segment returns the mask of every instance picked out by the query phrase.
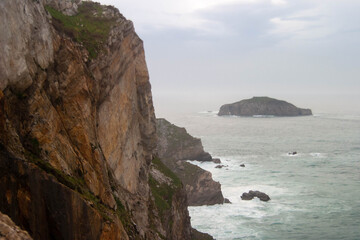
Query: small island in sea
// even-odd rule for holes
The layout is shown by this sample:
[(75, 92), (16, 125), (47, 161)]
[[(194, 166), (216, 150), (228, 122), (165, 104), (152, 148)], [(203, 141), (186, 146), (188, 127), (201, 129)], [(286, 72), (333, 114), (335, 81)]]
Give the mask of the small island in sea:
[(279, 117), (294, 116), (305, 116), (312, 115), (312, 111), (309, 109), (305, 109), (299, 108), (292, 104), (282, 100), (278, 100), (273, 98), (267, 97), (252, 97), (254, 98), (244, 100), (237, 102), (229, 104), (222, 105), (220, 109), (218, 114), (219, 116), (230, 115), (243, 116), (247, 117), (256, 116), (275, 116)]

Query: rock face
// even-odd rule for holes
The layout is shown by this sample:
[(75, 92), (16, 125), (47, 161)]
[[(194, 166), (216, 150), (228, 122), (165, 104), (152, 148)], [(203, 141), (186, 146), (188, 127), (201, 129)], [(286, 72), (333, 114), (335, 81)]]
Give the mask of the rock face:
[(160, 158), (166, 166), (174, 172), (180, 179), (184, 185), (186, 190), (189, 206), (211, 205), (218, 204), (222, 204), (224, 200), (221, 190), (221, 186), (219, 182), (215, 182), (212, 178), (211, 173), (183, 160), (188, 160), (211, 161), (213, 157), (208, 153), (204, 152), (201, 140), (193, 137), (187, 133), (185, 129), (176, 126), (164, 119), (157, 119), (157, 134), (159, 143), (158, 146), (158, 153)]
[(22, 230), (12, 222), (12, 221), (8, 216), (3, 214), (0, 211), (0, 239), (3, 240), (32, 240), (32, 239), (27, 232)]
[(177, 160), (187, 160), (208, 161), (212, 161), (212, 158), (210, 154), (204, 151), (201, 141), (201, 139), (195, 138), (188, 134), (185, 128), (178, 127), (164, 119), (161, 118), (156, 120), (158, 141), (158, 152), (159, 156), (164, 157), (170, 157)]
[(243, 193), (241, 197), (242, 200), (251, 200), (255, 197), (259, 198), (262, 201), (269, 201), (270, 199), (270, 197), (266, 194), (262, 192), (258, 191), (253, 191), (251, 190), (247, 193)]
[(298, 108), (292, 104), (285, 101), (275, 99), (267, 97), (253, 97), (252, 99), (248, 99), (244, 100), (234, 103), (230, 104), (226, 104), (221, 107), (218, 114), (220, 116), (228, 115), (245, 116), (249, 117), (250, 116), (263, 115), (280, 116), (278, 117), (285, 116), (303, 116), (312, 115), (312, 111), (309, 109), (304, 109)]
[[(1, 0), (0, 8), (0, 122), (0, 210), (6, 214), (18, 225), (29, 232), (34, 239), (191, 239), (191, 229), (186, 203), (186, 197), (182, 189), (170, 184), (171, 193), (165, 210), (155, 204), (154, 189), (149, 186), (150, 170), (156, 147), (156, 126), (149, 79), (142, 42), (135, 32), (132, 22), (124, 18), (114, 7), (101, 5), (90, 1), (66, 0)], [(169, 220), (163, 223), (162, 218)]]

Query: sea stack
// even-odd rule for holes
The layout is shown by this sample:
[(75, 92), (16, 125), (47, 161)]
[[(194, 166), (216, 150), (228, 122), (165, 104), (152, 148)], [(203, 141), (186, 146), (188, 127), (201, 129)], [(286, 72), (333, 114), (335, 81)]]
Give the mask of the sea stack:
[(259, 115), (264, 116), (274, 116), (278, 117), (297, 116), (305, 116), (312, 115), (312, 111), (309, 109), (305, 109), (299, 108), (292, 104), (282, 100), (278, 100), (273, 98), (267, 97), (252, 97), (254, 98), (244, 100), (230, 104), (222, 105), (220, 109), (218, 114), (219, 116), (230, 115), (250, 117)]

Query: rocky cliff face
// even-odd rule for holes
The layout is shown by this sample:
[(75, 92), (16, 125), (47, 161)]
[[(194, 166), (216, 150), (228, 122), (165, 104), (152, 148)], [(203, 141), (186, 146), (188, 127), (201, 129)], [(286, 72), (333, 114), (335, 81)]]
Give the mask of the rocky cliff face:
[(175, 196), (169, 200), (169, 209), (162, 215), (178, 225), (171, 227), (161, 221), (159, 208), (153, 203), (154, 197), (148, 183), (150, 167), (156, 145), (156, 127), (149, 79), (142, 42), (136, 34), (132, 22), (124, 18), (115, 8), (91, 2), (48, 0), (5, 0), (0, 2), (0, 97), (0, 210), (7, 214), (21, 227), (26, 230), (36, 239), (162, 239), (190, 239), (190, 225), (185, 204), (186, 198), (177, 187), (173, 189)]
[(211, 155), (204, 151), (201, 140), (193, 137), (186, 132), (185, 128), (181, 128), (174, 125), (164, 119), (156, 119), (157, 127), (158, 143), (158, 153), (160, 158), (164, 163), (168, 167), (180, 178), (185, 187), (189, 206), (211, 205), (216, 204), (222, 204), (224, 200), (221, 190), (221, 186), (219, 182), (214, 181), (210, 172), (204, 170), (199, 167), (182, 160), (188, 160), (211, 161), (212, 159)]
[(220, 116), (226, 115), (249, 116), (260, 115), (283, 116), (303, 116), (312, 115), (312, 111), (309, 109), (304, 109), (298, 108), (292, 104), (288, 103), (288, 102), (275, 99), (267, 97), (253, 97), (252, 99), (248, 99), (244, 100), (234, 103), (230, 104), (226, 104), (221, 107), (218, 114)]
[(0, 239), (3, 240), (28, 240), (32, 240), (28, 233), (22, 230), (17, 226), (13, 223), (13, 222), (8, 216), (3, 214), (0, 211)]
[(166, 158), (172, 158), (178, 160), (189, 160), (208, 161), (212, 161), (212, 158), (210, 154), (204, 151), (201, 141), (201, 139), (192, 137), (190, 134), (188, 134), (185, 128), (178, 127), (164, 119), (161, 118), (156, 120), (157, 127), (158, 143), (158, 152), (159, 156)]

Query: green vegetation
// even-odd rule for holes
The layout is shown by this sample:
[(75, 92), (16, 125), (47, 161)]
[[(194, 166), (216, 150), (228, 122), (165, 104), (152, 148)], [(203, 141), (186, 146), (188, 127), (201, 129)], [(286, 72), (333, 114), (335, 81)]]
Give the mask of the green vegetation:
[(117, 206), (116, 214), (117, 214), (119, 218), (122, 223), (125, 230), (130, 238), (131, 239), (138, 240), (136, 239), (141, 239), (138, 234), (137, 231), (136, 227), (131, 219), (129, 212), (121, 202), (116, 196), (114, 196)]
[(153, 196), (155, 200), (155, 205), (159, 212), (159, 213), (162, 220), (166, 212), (171, 209), (173, 197), (177, 190), (183, 186), (179, 178), (169, 169), (163, 164), (159, 158), (155, 158), (152, 162), (154, 167), (166, 176), (172, 180), (172, 184), (169, 185), (165, 183), (159, 183), (153, 176), (149, 175), (149, 185), (151, 189)]
[(177, 177), (175, 173), (174, 173), (164, 164), (163, 163), (159, 158), (154, 158), (152, 161), (154, 167), (164, 174), (165, 176), (169, 177), (172, 181), (173, 185), (177, 188), (182, 186), (181, 180)]
[(57, 30), (65, 33), (71, 37), (76, 41), (83, 44), (86, 49), (88, 50), (90, 58), (96, 58), (103, 45), (107, 39), (109, 34), (110, 29), (114, 22), (115, 19), (103, 17), (103, 11), (102, 6), (98, 3), (83, 1), (78, 8), (78, 14), (72, 16), (68, 16), (63, 14), (50, 6), (45, 6), (46, 10), (50, 13), (53, 18), (53, 25)]

